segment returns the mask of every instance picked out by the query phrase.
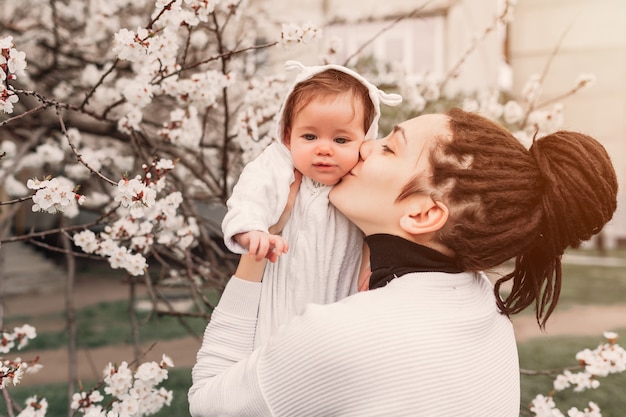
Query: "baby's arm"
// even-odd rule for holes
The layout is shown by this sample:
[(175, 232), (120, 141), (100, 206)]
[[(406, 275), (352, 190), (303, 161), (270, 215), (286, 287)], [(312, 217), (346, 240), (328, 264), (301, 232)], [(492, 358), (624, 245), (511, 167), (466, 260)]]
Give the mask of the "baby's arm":
[(240, 254), (247, 253), (247, 248), (241, 245), (235, 238), (238, 234), (254, 231), (260, 231), (273, 234), (269, 229), (272, 225), (276, 224), (287, 202), (290, 186), (294, 179), (294, 168), (288, 151), (282, 144), (274, 143), (267, 148), (255, 159), (246, 165), (227, 203), (228, 211), (222, 222), (222, 230), (224, 234), (224, 243), (232, 252)]
[(289, 194), (286, 205), (277, 223), (269, 228), (269, 233), (261, 231), (254, 231), (237, 234), (233, 237), (237, 243), (248, 250), (248, 254), (255, 255), (255, 260), (259, 261), (265, 258), (275, 263), (279, 256), (288, 251), (288, 242), (280, 234), (289, 218), (302, 180), (302, 175), (299, 171), (294, 170), (295, 181), (290, 185)]
[(255, 256), (255, 260), (259, 261), (265, 258), (269, 259), (271, 262), (275, 262), (281, 254), (288, 252), (288, 245), (286, 239), (279, 235), (275, 235), (261, 231), (251, 231), (238, 234), (234, 236), (235, 241), (240, 245), (247, 249), (248, 253)]

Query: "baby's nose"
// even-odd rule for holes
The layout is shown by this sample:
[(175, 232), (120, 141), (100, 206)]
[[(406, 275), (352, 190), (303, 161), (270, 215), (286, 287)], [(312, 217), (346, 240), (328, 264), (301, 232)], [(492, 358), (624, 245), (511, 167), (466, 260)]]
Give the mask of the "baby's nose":
[(316, 153), (319, 155), (330, 155), (332, 152), (332, 147), (327, 144), (319, 143), (316, 149)]

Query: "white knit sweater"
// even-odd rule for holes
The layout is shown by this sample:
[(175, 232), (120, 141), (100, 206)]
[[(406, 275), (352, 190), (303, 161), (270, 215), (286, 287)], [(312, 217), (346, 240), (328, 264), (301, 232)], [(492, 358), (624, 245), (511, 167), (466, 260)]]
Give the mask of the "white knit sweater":
[[(304, 176), (290, 216), (282, 232), (289, 245), (289, 251), (281, 256), (276, 263), (269, 263), (264, 271), (261, 298), (259, 307), (255, 346), (261, 345), (285, 323), (295, 315), (301, 314), (308, 303), (325, 304), (337, 301), (355, 292), (362, 257), (363, 233), (329, 202), (328, 196), (332, 187), (319, 184)], [(225, 243), (235, 253), (245, 253), (244, 249), (233, 239), (234, 234), (255, 230), (267, 231), (271, 225), (275, 224), (284, 209), (289, 193), (289, 186), (294, 179), (293, 164), (288, 150), (283, 144), (273, 143), (254, 160), (246, 166), (228, 202), (229, 210), (222, 223)]]
[(192, 372), (193, 384), (189, 391), (190, 412), (193, 417), (224, 416), (341, 416), (500, 417), (518, 417), (520, 396), (518, 359), (513, 329), (509, 319), (498, 312), (491, 285), (486, 278), (476, 274), (412, 273), (396, 279), (383, 288), (357, 294), (330, 305), (310, 305), (304, 314), (293, 319), (263, 346), (253, 351), (253, 344), (261, 285), (233, 277), (228, 284), (208, 326)]

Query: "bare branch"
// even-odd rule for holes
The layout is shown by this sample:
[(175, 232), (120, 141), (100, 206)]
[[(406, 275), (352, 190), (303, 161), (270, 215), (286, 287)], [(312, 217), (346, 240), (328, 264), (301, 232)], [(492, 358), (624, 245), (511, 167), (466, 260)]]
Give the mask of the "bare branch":
[(62, 116), (59, 108), (57, 108), (57, 114), (62, 133), (67, 140), (69, 145), (79, 162), (84, 166), (91, 172), (110, 184), (117, 185), (117, 182), (110, 179), (101, 173), (101, 172), (94, 169), (84, 160), (71, 139), (68, 133)]
[(6, 205), (15, 204), (30, 200), (32, 199), (32, 195), (24, 197), (23, 197), (7, 201), (0, 201), (0, 206), (2, 205)]

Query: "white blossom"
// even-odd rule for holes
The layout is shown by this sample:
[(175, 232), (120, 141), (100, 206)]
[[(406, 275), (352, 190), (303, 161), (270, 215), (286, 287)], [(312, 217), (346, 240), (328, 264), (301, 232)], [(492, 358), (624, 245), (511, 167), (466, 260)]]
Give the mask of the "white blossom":
[(531, 103), (535, 103), (540, 96), (542, 91), (541, 79), (539, 74), (533, 74), (528, 80), (522, 89), (521, 93), (522, 97), (526, 102)]
[(7, 49), (7, 50), (13, 47), (13, 37), (11, 36), (7, 36), (3, 38), (0, 38), (0, 50)]
[(146, 260), (144, 256), (140, 254), (135, 254), (127, 253), (124, 260), (123, 266), (131, 275), (136, 276), (142, 275), (145, 271), (148, 265)]
[(95, 233), (90, 230), (84, 230), (73, 235), (73, 239), (75, 244), (82, 249), (85, 253), (95, 253), (98, 249), (98, 241), (96, 237)]
[(133, 382), (133, 377), (132, 372), (128, 367), (128, 363), (124, 361), (117, 367), (110, 363), (107, 366), (104, 371), (104, 381), (106, 385), (104, 389), (104, 392), (118, 398), (122, 397), (131, 389)]
[(13, 377), (9, 379), (12, 382), (13, 386), (17, 386), (21, 381), (25, 372), (24, 369), (26, 368), (21, 364), (20, 364), (17, 369), (13, 370)]
[(122, 207), (129, 208), (132, 215), (137, 218), (143, 217), (143, 212), (144, 208), (149, 207), (155, 204), (156, 192), (155, 190), (147, 186), (138, 178), (128, 179), (124, 178), (118, 182), (117, 193), (114, 199), (115, 201), (120, 203)]
[(88, 194), (87, 198), (84, 204), (85, 207), (94, 209), (99, 208), (105, 205), (111, 201), (111, 197), (104, 193), (95, 191)]
[(0, 152), (6, 153), (4, 154), (6, 155), (2, 158), (5, 160), (8, 158), (12, 158), (16, 155), (17, 149), (15, 142), (7, 139), (4, 139), (0, 144)]
[(140, 131), (140, 124), (143, 119), (143, 114), (141, 109), (137, 107), (133, 107), (127, 112), (125, 116), (121, 117), (118, 121), (117, 127), (121, 132), (129, 134), (134, 131)]
[(202, 134), (202, 126), (195, 106), (190, 106), (187, 110), (177, 109), (170, 113), (170, 120), (164, 123), (162, 129), (158, 132), (165, 140), (177, 145), (192, 149), (197, 148), (200, 142)]
[(530, 411), (534, 413), (536, 417), (565, 417), (556, 407), (554, 400), (551, 396), (544, 396), (540, 394), (531, 401)]
[[(19, 100), (18, 96), (14, 93), (10, 92), (3, 87), (0, 87), (0, 107), (4, 113), (8, 114), (12, 113), (14, 108), (14, 104), (18, 102)], [(0, 73), (2, 73), (2, 70), (0, 70)]]
[(47, 411), (48, 405), (46, 398), (38, 398), (37, 396), (33, 396), (26, 399), (25, 403), (25, 407), (16, 417), (45, 417)]
[(160, 171), (168, 171), (174, 169), (174, 162), (170, 159), (159, 159), (156, 164), (155, 168)]
[(467, 112), (477, 112), (479, 108), (479, 104), (478, 101), (472, 98), (465, 98), (463, 101), (462, 105), (462, 109)]
[(17, 349), (20, 350), (25, 347), (28, 343), (28, 341), (33, 339), (37, 337), (36, 329), (32, 326), (28, 324), (24, 324), (24, 325), (14, 328), (13, 332), (18, 343)]
[(25, 74), (24, 70), (25, 70), (27, 65), (26, 60), (26, 56), (25, 52), (19, 51), (14, 48), (11, 48), (9, 54), (9, 58), (7, 62), (9, 72), (14, 74), (21, 75)]
[(23, 183), (19, 181), (12, 175), (7, 175), (4, 185), (5, 190), (8, 195), (14, 197), (21, 197), (27, 195), (29, 191), (27, 187), (25, 187)]
[(134, 416), (138, 414), (139, 410), (139, 405), (137, 399), (129, 395), (125, 397), (120, 401), (114, 402), (112, 405), (112, 411), (117, 412), (121, 416)]
[(290, 24), (283, 24), (281, 33), (279, 39), (279, 44), (285, 48), (290, 48), (298, 44), (305, 44), (321, 37), (321, 30), (311, 23), (307, 23), (301, 26), (292, 23)]
[(167, 371), (154, 362), (148, 362), (140, 365), (137, 370), (135, 374), (135, 378), (139, 379), (152, 386), (156, 385), (166, 379), (168, 374)]
[(589, 402), (589, 406), (582, 411), (579, 410), (575, 407), (570, 408), (568, 411), (568, 417), (602, 417), (598, 405), (593, 402)]
[(123, 96), (130, 104), (139, 108), (142, 108), (149, 104), (152, 100), (153, 94), (153, 88), (148, 81), (140, 80), (136, 78), (132, 80), (124, 80), (124, 82), (120, 82), (119, 88)]
[(62, 177), (42, 181), (32, 180), (27, 181), (27, 187), (33, 189), (37, 190), (32, 198), (33, 203), (32, 210), (34, 212), (40, 211), (54, 214), (59, 212), (63, 213), (66, 217), (75, 217), (78, 213), (77, 208), (78, 202), (77, 200), (78, 196), (73, 190), (75, 186), (70, 180)]
[(87, 86), (91, 86), (95, 85), (100, 79), (104, 73), (103, 71), (99, 69), (96, 65), (92, 64), (86, 64), (83, 68), (80, 79), (80, 85)]
[(110, 256), (114, 253), (115, 253), (118, 247), (117, 243), (112, 239), (108, 238), (103, 238), (100, 242), (98, 249), (96, 253), (101, 255), (104, 256)]
[(505, 122), (509, 124), (514, 124), (520, 122), (524, 114), (523, 108), (517, 101), (513, 100), (509, 100), (504, 106), (503, 111), (503, 117)]
[(146, 55), (147, 51), (145, 47), (137, 40), (138, 36), (134, 32), (127, 29), (122, 29), (114, 35), (114, 39), (112, 51), (116, 54), (119, 59), (123, 60), (127, 60), (132, 62), (137, 61), (142, 57)]
[(15, 346), (15, 334), (13, 333), (1, 332), (0, 335), (0, 353), (5, 354), (10, 352)]
[(20, 170), (26, 168), (39, 168), (46, 164), (58, 164), (64, 161), (65, 157), (65, 153), (58, 144), (51, 142), (46, 142), (36, 147), (35, 152), (25, 155), (20, 161), (17, 169)]
[(5, 86), (5, 81), (17, 79), (17, 75), (24, 75), (26, 66), (26, 53), (13, 48), (13, 36), (8, 36), (0, 39), (0, 110), (5, 113), (10, 114), (14, 111), (14, 104), (19, 101), (19, 97)]
[(164, 354), (163, 353), (162, 358), (160, 364), (161, 367), (165, 368), (170, 367), (174, 367), (174, 365), (173, 361), (168, 355)]
[[(618, 337), (617, 333), (611, 332), (605, 332), (605, 336), (610, 342), (601, 344), (595, 349), (584, 349), (576, 354), (577, 361), (584, 367), (582, 371), (576, 373), (566, 369), (554, 379), (553, 386), (555, 391), (561, 391), (573, 387), (573, 392), (579, 392), (591, 389), (597, 389), (600, 385), (599, 377), (603, 377), (613, 373), (618, 373), (626, 371), (626, 351), (614, 342)], [(530, 410), (538, 417), (559, 416), (564, 415), (557, 409), (552, 396), (546, 397), (539, 395), (533, 400)], [(597, 404), (590, 402), (589, 407), (581, 411), (574, 407), (568, 410), (568, 417), (601, 417), (600, 409)]]

